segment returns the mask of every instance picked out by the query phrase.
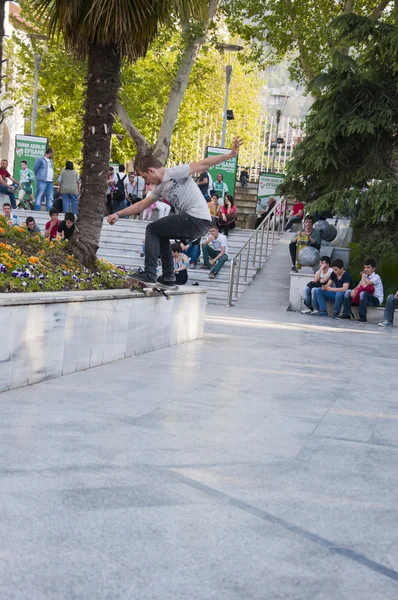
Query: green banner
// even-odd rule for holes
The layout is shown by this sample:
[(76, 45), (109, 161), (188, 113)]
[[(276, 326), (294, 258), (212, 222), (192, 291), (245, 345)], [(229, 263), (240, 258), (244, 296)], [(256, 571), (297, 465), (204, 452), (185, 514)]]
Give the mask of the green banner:
[[(33, 169), (36, 159), (44, 155), (47, 147), (47, 138), (35, 136), (17, 134), (15, 137), (15, 144), (13, 178), (26, 184), (22, 187), (28, 189), (28, 181), (32, 178), (22, 172), (21, 161), (25, 160), (27, 163), (27, 170), (30, 170), (33, 174)], [(34, 197), (36, 194), (36, 183), (35, 179), (32, 183)]]
[(275, 194), (277, 186), (282, 182), (285, 176), (284, 174), (275, 173), (269, 172), (260, 172), (259, 178), (258, 191), (258, 197), (261, 201), (262, 206), (266, 204), (270, 196), (274, 196), (277, 201), (281, 197)]
[[(228, 193), (234, 196), (238, 163), (238, 156), (235, 157), (210, 169), (209, 172), (213, 180), (213, 185), (217, 180), (217, 176), (220, 172), (223, 176), (223, 181), (226, 185), (228, 189)], [(231, 149), (208, 146), (206, 154), (207, 157), (231, 153)]]

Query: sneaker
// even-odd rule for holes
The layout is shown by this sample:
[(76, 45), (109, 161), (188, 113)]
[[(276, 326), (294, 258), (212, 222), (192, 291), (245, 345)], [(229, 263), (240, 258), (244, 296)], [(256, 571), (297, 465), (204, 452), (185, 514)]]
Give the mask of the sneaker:
[(319, 311), (317, 314), (316, 312), (314, 316), (321, 317), (327, 317), (328, 315), (329, 314), (325, 311)]
[(291, 272), (293, 273), (297, 273), (297, 269), (295, 266), (291, 268)]
[(132, 274), (132, 279), (134, 279), (150, 285), (156, 285), (156, 281), (149, 277), (145, 271), (137, 271)]
[(364, 317), (360, 317), (354, 322), (359, 323), (366, 323), (367, 321), (368, 320)]
[(393, 327), (393, 323), (387, 320), (383, 321), (385, 322), (378, 323), (378, 326), (381, 327)]
[(340, 320), (351, 320), (351, 316), (349, 315), (341, 314), (343, 315), (335, 315), (334, 318)]
[(314, 310), (310, 313), (313, 317), (314, 316), (318, 315), (320, 311), (318, 310)]
[(209, 275), (210, 280), (211, 279), (215, 279), (216, 278), (216, 274), (213, 272), (212, 271)]
[(140, 253), (140, 257), (143, 258), (144, 257), (144, 253)]
[(176, 280), (167, 280), (163, 279), (163, 276), (161, 276), (157, 278), (157, 283), (158, 283), (166, 287), (176, 287)]
[(209, 270), (210, 268), (210, 266), (203, 264), (201, 267), (202, 270)]
[(314, 311), (310, 311), (312, 310), (308, 308), (303, 310), (302, 309), (301, 314), (312, 314), (313, 312)]

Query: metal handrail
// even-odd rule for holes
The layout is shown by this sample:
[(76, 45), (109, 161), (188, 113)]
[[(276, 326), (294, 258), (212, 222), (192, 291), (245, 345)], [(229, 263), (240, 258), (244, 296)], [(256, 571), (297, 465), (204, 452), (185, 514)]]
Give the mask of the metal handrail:
[[(247, 282), (251, 247), (254, 246), (253, 252), (253, 256), (251, 260), (253, 268), (260, 269), (265, 262), (268, 256), (269, 240), (271, 232), (271, 244), (273, 249), (275, 245), (275, 232), (276, 228), (275, 223), (276, 212), (279, 207), (281, 207), (285, 200), (279, 200), (274, 206), (263, 221), (252, 233), (244, 245), (231, 261), (228, 294), (228, 306), (233, 306), (233, 301), (238, 299), (241, 266), (243, 255), (246, 252), (244, 263), (244, 281)], [(283, 214), (281, 213), (278, 221), (277, 234), (279, 240), (281, 233), (281, 226)], [(265, 251), (263, 255), (264, 240), (266, 230)], [(272, 220), (272, 230), (270, 231), (271, 218)], [(258, 248), (259, 242), (260, 235), (260, 248)], [(234, 286), (235, 288), (235, 298), (234, 295)]]

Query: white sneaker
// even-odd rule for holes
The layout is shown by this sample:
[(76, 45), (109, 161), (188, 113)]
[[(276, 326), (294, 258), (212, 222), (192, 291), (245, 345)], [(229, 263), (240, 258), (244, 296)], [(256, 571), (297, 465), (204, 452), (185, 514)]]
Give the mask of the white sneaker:
[(311, 314), (312, 312), (311, 310), (307, 308), (307, 309), (302, 310), (301, 313), (302, 314)]
[(314, 310), (309, 314), (314, 315), (319, 314), (320, 311), (318, 310)]

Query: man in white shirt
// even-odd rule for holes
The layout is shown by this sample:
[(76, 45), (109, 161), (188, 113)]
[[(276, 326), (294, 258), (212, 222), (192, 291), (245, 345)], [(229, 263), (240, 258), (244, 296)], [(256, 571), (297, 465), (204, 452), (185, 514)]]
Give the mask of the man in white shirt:
[(214, 279), (224, 264), (228, 259), (228, 248), (226, 236), (220, 233), (217, 228), (213, 226), (210, 230), (210, 234), (207, 240), (202, 244), (202, 249), (204, 264), (201, 269), (210, 269), (209, 279)]
[[(149, 223), (146, 229), (145, 248), (145, 268), (144, 272), (136, 274), (134, 278), (150, 285), (175, 286), (174, 264), (170, 244), (170, 239), (195, 239), (204, 235), (211, 228), (211, 215), (206, 201), (192, 177), (193, 174), (236, 157), (242, 142), (238, 137), (234, 141), (231, 152), (226, 154), (208, 157), (196, 162), (172, 168), (165, 168), (157, 158), (152, 155), (145, 156), (136, 160), (136, 171), (150, 184), (154, 186), (146, 198), (135, 204), (108, 216), (108, 222), (113, 225), (120, 217), (133, 214), (138, 214), (162, 198), (166, 199), (175, 209), (177, 213)], [(159, 254), (161, 258), (163, 272), (161, 278), (156, 279), (157, 261)]]
[(361, 286), (362, 287), (369, 286), (373, 289), (373, 293), (364, 290), (360, 292), (359, 299), (359, 318), (356, 322), (363, 323), (367, 323), (367, 306), (378, 307), (383, 303), (384, 297), (384, 291), (382, 281), (380, 277), (376, 272), (376, 263), (374, 259), (366, 259), (364, 265), (364, 270), (361, 274), (361, 280), (356, 288), (349, 290), (345, 293), (343, 315), (339, 318), (346, 319), (351, 319), (351, 312), (352, 300), (357, 294), (357, 287)]

